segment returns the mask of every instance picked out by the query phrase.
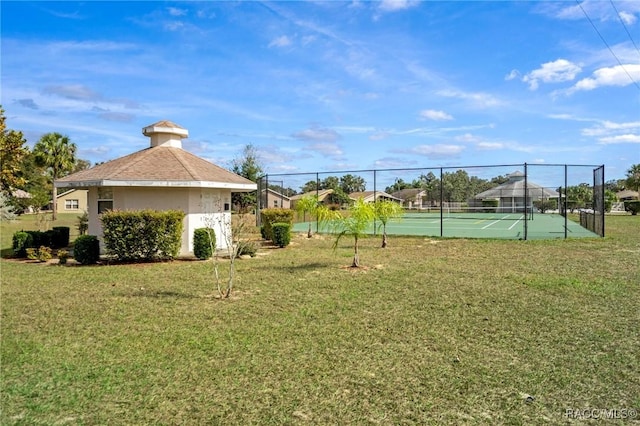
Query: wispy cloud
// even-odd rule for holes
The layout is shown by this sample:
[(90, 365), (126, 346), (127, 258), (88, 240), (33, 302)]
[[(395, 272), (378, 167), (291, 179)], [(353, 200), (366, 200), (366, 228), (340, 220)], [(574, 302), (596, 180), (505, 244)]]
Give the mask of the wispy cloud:
[(619, 65), (612, 67), (601, 68), (593, 72), (592, 76), (579, 81), (573, 86), (564, 92), (570, 94), (580, 91), (590, 91), (605, 86), (619, 86), (621, 87), (640, 83), (640, 64), (629, 64), (625, 65)]
[(426, 110), (422, 110), (419, 114), (419, 118), (424, 120), (445, 121), (453, 120), (453, 116), (443, 111), (439, 110), (428, 109)]
[[(581, 67), (565, 59), (558, 59), (554, 61), (542, 64), (540, 68), (531, 71), (522, 77), (522, 81), (528, 84), (531, 90), (536, 90), (539, 86), (539, 82), (550, 83), (559, 83), (574, 80), (577, 74), (581, 72)], [(509, 77), (513, 78), (513, 70)]]
[(296, 139), (308, 142), (325, 143), (335, 143), (339, 138), (340, 140), (340, 135), (336, 131), (332, 129), (314, 126), (310, 128), (300, 131), (293, 133), (291, 136)]
[(451, 89), (444, 89), (436, 92), (437, 95), (450, 98), (457, 98), (469, 102), (470, 105), (477, 108), (485, 108), (496, 107), (505, 105), (505, 102), (490, 94), (483, 92), (466, 92), (461, 90)]
[(418, 5), (420, 1), (414, 0), (382, 0), (379, 5), (378, 9), (385, 12), (391, 12), (409, 9)]
[(38, 105), (34, 100), (29, 98), (30, 99), (18, 99), (14, 101), (15, 103), (24, 107), (27, 108), (35, 110), (39, 109)]
[(102, 99), (102, 95), (83, 85), (77, 84), (72, 85), (62, 85), (48, 86), (43, 89), (43, 94), (56, 95), (68, 99), (86, 101), (97, 101)]
[(274, 39), (269, 43), (268, 47), (287, 47), (291, 45), (292, 44), (292, 40), (287, 36), (285, 34), (281, 36)]

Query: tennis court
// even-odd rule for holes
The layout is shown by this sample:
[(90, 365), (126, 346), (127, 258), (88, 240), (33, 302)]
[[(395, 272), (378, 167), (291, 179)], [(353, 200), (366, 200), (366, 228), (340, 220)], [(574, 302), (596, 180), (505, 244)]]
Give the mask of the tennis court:
[[(524, 239), (543, 239), (597, 237), (598, 235), (582, 227), (577, 223), (558, 214), (546, 213), (503, 212), (489, 212), (443, 211), (441, 214), (440, 210), (428, 212), (408, 212), (404, 214), (403, 218), (390, 221), (387, 225), (387, 234), (392, 235), (457, 237), (462, 238)], [(308, 230), (309, 222), (294, 223), (293, 232), (304, 232)], [(382, 233), (379, 222), (370, 226), (367, 233), (371, 234)], [(328, 232), (314, 222), (311, 227), (318, 232)]]

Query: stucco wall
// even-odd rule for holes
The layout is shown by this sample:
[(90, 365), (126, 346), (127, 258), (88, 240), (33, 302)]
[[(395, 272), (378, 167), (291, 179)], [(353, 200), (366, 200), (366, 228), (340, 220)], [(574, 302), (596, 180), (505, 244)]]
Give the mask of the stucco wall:
[[(113, 208), (119, 210), (139, 210), (143, 209), (166, 210), (183, 210), (187, 215), (183, 222), (182, 244), (180, 254), (188, 255), (193, 253), (193, 233), (196, 228), (210, 226), (214, 228), (216, 235), (216, 244), (218, 249), (223, 249), (227, 247), (224, 235), (230, 235), (231, 231), (230, 223), (231, 219), (230, 212), (220, 211), (231, 205), (231, 190), (202, 188), (130, 187), (113, 187)], [(98, 213), (98, 188), (91, 187), (88, 194), (89, 216), (89, 234), (102, 238), (102, 228)]]

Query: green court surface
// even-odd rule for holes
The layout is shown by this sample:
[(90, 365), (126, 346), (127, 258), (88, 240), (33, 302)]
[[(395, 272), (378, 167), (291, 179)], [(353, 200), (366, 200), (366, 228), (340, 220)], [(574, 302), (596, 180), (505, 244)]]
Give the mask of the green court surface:
[[(582, 227), (577, 223), (558, 214), (534, 214), (526, 220), (522, 213), (475, 213), (471, 215), (466, 215), (444, 214), (442, 218), (438, 212), (429, 213), (408, 213), (400, 220), (393, 220), (387, 224), (387, 234), (394, 235), (421, 236), (434, 236), (468, 238), (525, 239), (525, 225), (526, 227), (526, 239), (545, 239), (568, 238), (599, 237), (598, 235)], [(304, 232), (308, 230), (309, 222), (295, 223), (293, 227), (293, 232)], [(379, 222), (370, 226), (367, 233), (373, 234), (382, 232)], [(312, 222), (312, 230), (319, 232), (328, 232)]]

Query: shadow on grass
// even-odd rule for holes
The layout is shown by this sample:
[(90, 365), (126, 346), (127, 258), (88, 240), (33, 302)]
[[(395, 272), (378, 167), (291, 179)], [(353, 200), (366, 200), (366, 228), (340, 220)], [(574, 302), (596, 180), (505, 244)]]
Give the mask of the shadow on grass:
[(187, 299), (193, 299), (201, 297), (191, 294), (172, 291), (146, 291), (142, 290), (127, 294), (120, 294), (123, 296), (134, 297), (157, 298), (164, 298)]

